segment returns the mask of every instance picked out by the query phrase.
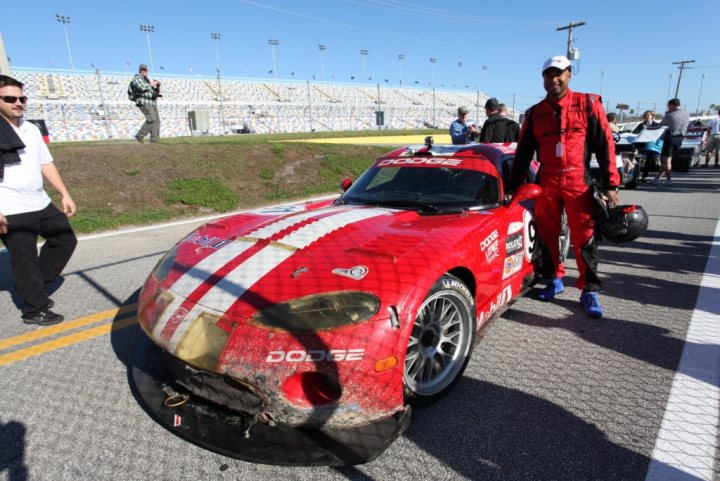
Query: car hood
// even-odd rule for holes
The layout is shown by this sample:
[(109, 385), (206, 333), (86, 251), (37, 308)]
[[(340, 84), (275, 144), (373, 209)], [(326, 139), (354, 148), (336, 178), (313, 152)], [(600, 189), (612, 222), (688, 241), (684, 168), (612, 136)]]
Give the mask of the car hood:
[(192, 300), (194, 304), (234, 317), (246, 318), (266, 306), (317, 293), (350, 290), (371, 292), (384, 297), (402, 294), (424, 269), (442, 262), (469, 231), (479, 228), (494, 216), (483, 213), (443, 215), (422, 215), (414, 211), (352, 206), (328, 206), (320, 209), (275, 215), (251, 213), (232, 216), (203, 226), (179, 244), (174, 274), (168, 277), (165, 287), (181, 298)]

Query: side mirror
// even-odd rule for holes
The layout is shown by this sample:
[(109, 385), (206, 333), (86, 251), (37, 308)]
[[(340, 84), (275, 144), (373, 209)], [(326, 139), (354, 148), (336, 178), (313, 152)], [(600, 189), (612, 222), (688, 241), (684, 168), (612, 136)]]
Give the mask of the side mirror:
[(341, 187), (343, 192), (345, 192), (352, 186), (353, 182), (350, 178), (345, 178), (341, 183)]
[(538, 197), (542, 193), (542, 189), (539, 185), (532, 183), (528, 183), (520, 186), (515, 193), (510, 202), (509, 207), (514, 207), (518, 203), (527, 200), (533, 199)]

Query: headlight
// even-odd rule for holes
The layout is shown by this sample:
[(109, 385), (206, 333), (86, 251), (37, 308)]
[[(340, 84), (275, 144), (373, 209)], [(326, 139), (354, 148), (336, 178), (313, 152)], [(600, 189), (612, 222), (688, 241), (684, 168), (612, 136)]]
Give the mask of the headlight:
[(179, 244), (177, 244), (163, 256), (154, 268), (153, 273), (156, 279), (160, 282), (164, 281), (167, 277), (171, 269), (175, 263), (179, 247)]
[(253, 321), (262, 326), (292, 331), (324, 330), (362, 322), (368, 319), (378, 312), (380, 303), (377, 297), (369, 293), (357, 292), (336, 292), (313, 295), (270, 306), (260, 311), (253, 316)]

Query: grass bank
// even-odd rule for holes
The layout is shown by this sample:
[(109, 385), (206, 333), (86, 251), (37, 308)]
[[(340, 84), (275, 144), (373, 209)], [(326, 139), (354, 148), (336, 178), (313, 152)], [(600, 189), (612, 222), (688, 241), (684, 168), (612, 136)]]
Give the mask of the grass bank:
[[(392, 148), (386, 146), (292, 142), (309, 138), (361, 137), (383, 135), (431, 135), (439, 132), (430, 130), (416, 131), (331, 132), (300, 134), (255, 135), (164, 139), (162, 144), (141, 144), (125, 140), (94, 142), (52, 143), (49, 148), (79, 209), (71, 221), (78, 234), (106, 230), (128, 225), (141, 225), (299, 199), (310, 196), (338, 192), (340, 183), (344, 177), (357, 178), (375, 158)], [(49, 186), (48, 191), (57, 202), (58, 196)]]

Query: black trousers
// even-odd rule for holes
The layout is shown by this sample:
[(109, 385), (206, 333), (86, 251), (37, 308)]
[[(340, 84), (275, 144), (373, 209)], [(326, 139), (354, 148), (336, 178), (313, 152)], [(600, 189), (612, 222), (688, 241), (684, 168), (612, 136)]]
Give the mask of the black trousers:
[[(5, 216), (8, 222), (8, 232), (0, 237), (8, 251), (17, 290), (23, 302), (22, 313), (27, 316), (33, 316), (48, 306), (47, 286), (57, 279), (71, 257), (78, 242), (65, 214), (51, 203), (47, 207), (39, 211)], [(37, 246), (38, 236), (42, 236), (46, 241), (38, 253)]]

